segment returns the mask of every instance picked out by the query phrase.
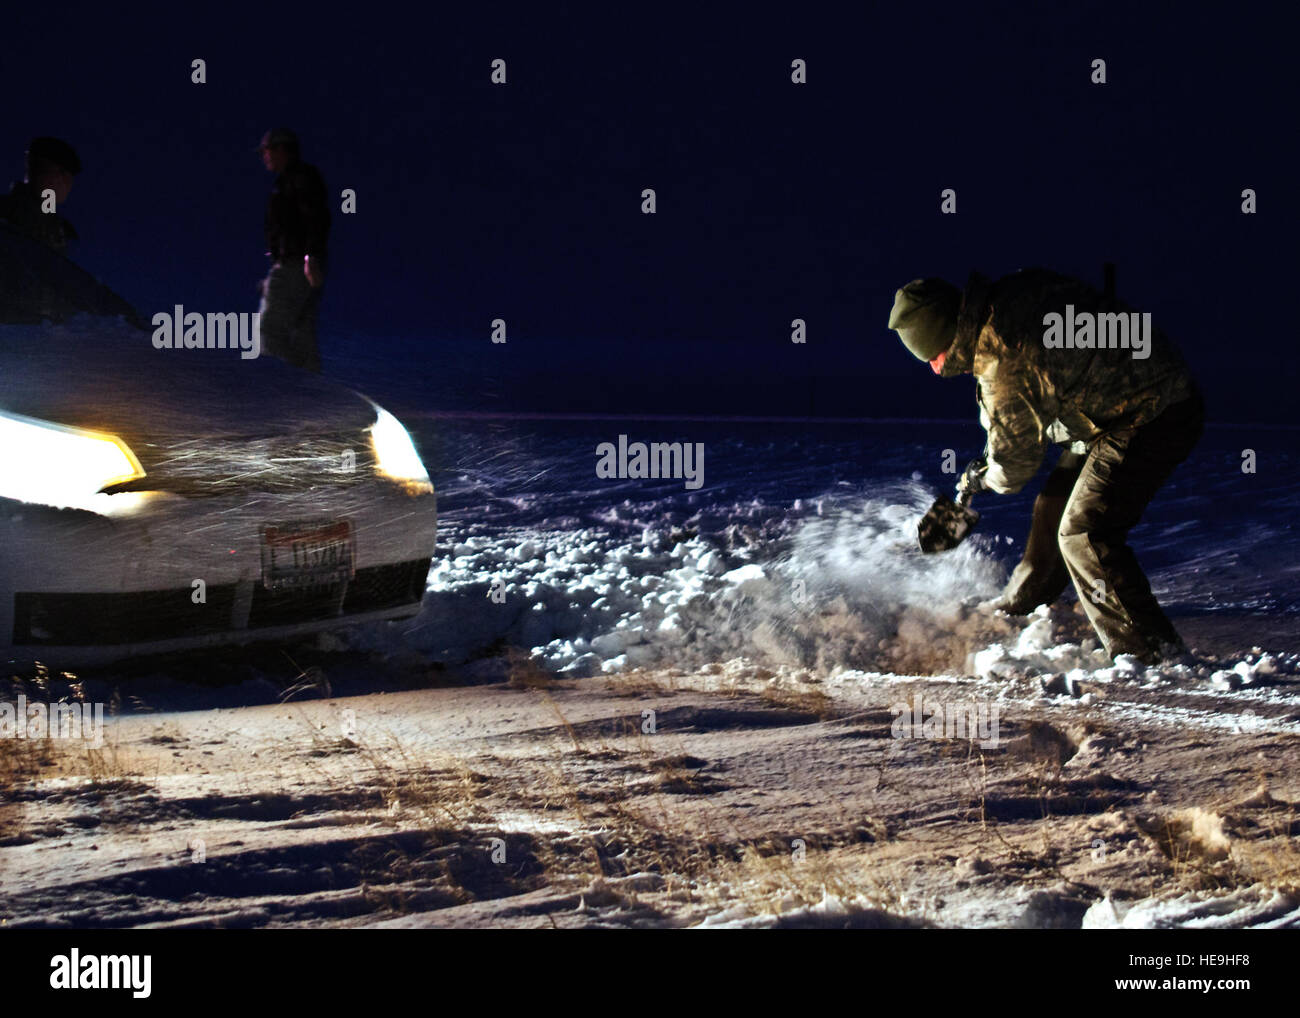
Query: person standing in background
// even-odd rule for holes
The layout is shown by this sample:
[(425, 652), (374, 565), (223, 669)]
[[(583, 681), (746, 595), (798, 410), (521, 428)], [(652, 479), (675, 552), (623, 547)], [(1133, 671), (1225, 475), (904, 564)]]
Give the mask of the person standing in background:
[(318, 310), (327, 268), (327, 245), (330, 222), (326, 187), (319, 170), (301, 160), (297, 135), (284, 127), (268, 130), (258, 146), (265, 168), (277, 176), (266, 206), (264, 226), (267, 254), (273, 262), (262, 286), (260, 331), (262, 351), (310, 371), (321, 371), (316, 335)]
[(13, 184), (8, 195), (0, 196), (0, 218), (27, 236), (65, 256), (70, 242), (77, 239), (77, 233), (70, 223), (58, 213), (71, 191), (75, 177), (81, 170), (81, 162), (75, 150), (66, 142), (53, 137), (39, 137), (31, 140), (25, 155), (25, 180)]

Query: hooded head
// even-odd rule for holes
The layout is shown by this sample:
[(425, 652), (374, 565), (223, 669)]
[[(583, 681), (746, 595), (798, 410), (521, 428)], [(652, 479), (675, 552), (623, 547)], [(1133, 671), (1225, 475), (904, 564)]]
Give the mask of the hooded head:
[(75, 150), (65, 141), (51, 137), (40, 137), (31, 139), (26, 154), (26, 180), (39, 191), (50, 189), (54, 191), (56, 202), (60, 205), (66, 200), (72, 188), (75, 176), (81, 172), (81, 162)]
[(897, 331), (907, 349), (920, 360), (932, 362), (949, 348), (955, 339), (962, 296), (961, 289), (942, 279), (931, 278), (914, 280), (897, 291), (888, 324), (889, 328)]
[(268, 130), (263, 136), (258, 150), (267, 169), (279, 174), (291, 163), (299, 158), (299, 141), (297, 135), (290, 128), (280, 127)]

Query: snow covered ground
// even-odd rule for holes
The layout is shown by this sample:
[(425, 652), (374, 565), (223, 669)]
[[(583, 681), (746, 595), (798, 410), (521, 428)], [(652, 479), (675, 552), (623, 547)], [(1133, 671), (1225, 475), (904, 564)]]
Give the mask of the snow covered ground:
[[(451, 420), (407, 415), (439, 485), (440, 548), (421, 615), (239, 659), (47, 680), (45, 694), (122, 699), (104, 749), (54, 752), (45, 760), (7, 746), (0, 803), (1, 918), (15, 925), (390, 925), (1275, 926), (1299, 925), (1300, 555), (1291, 518), (1300, 474), (1288, 434), (1213, 431), (1132, 537), (1157, 591), (1195, 653), (1159, 668), (1106, 660), (1070, 602), (1015, 620), (987, 609), (1020, 548), (1032, 493), (978, 502), (985, 520), (965, 547), (931, 558), (915, 550), (914, 522), (942, 483), (941, 451), (977, 452), (980, 432), (954, 425)], [(679, 480), (598, 480), (595, 447), (624, 433), (632, 440), (704, 442), (705, 486), (692, 492)], [(1257, 450), (1259, 472), (1241, 473), (1244, 446)]]
[[(978, 450), (980, 430), (939, 423), (848, 425), (668, 422), (640, 422), (629, 437), (644, 441), (702, 441), (707, 452), (705, 489), (692, 493), (678, 480), (598, 481), (594, 447), (631, 427), (614, 421), (455, 423), (416, 417), (413, 428), (438, 462), (442, 545), (446, 550), (431, 573), (425, 612), (396, 639), (437, 661), (460, 664), (497, 641), (525, 649), (547, 669), (568, 675), (605, 674), (657, 663), (703, 663), (744, 655), (780, 664), (881, 671), (950, 669), (992, 678), (1014, 666), (1113, 674), (1089, 633), (1077, 644), (1054, 646), (1042, 622), (992, 647), (981, 642), (988, 613), (972, 609), (998, 593), (1022, 546), (1034, 485), (1015, 497), (983, 496), (977, 503), (985, 518), (973, 539), (953, 552), (924, 557), (915, 546), (915, 523), (937, 491), (952, 487), (939, 467), (944, 448), (956, 447), (958, 461)], [(1300, 550), (1292, 520), (1300, 463), (1286, 432), (1254, 433), (1227, 429), (1211, 433), (1134, 532), (1133, 541), (1164, 604), (1173, 616), (1258, 617), (1262, 634), (1300, 614)], [(1243, 474), (1239, 449), (1246, 441), (1257, 448), (1259, 472)], [(1200, 671), (1174, 668), (1161, 674), (1168, 680), (1201, 681)]]

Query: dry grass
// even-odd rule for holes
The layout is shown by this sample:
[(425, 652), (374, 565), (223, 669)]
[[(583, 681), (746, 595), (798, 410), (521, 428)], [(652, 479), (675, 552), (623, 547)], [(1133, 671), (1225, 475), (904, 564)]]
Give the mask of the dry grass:
[(524, 651), (513, 647), (506, 650), (507, 685), (513, 689), (530, 689), (543, 690), (556, 688), (561, 684), (559, 680), (535, 661)]
[(820, 690), (792, 688), (784, 685), (769, 685), (760, 692), (761, 699), (775, 706), (816, 717), (819, 720), (829, 720), (837, 715), (832, 698)]
[[(842, 855), (813, 836), (797, 846), (795, 837), (746, 839), (716, 820), (703, 822), (675, 807), (674, 796), (707, 792), (707, 780), (698, 761), (662, 735), (646, 736), (638, 733), (626, 750), (603, 741), (598, 749), (586, 746), (574, 736), (572, 749), (541, 765), (540, 809), (568, 813), (575, 838), (582, 844), (576, 868), (572, 850), (548, 852), (542, 860), (549, 880), (561, 889), (585, 886), (593, 880), (614, 895), (618, 880), (647, 872), (662, 879), (660, 893), (707, 914), (740, 905), (751, 915), (772, 915), (821, 902), (828, 895), (850, 902), (870, 902), (883, 909), (896, 908), (903, 891), (891, 864), (883, 868), (866, 865), (851, 852)], [(579, 764), (592, 758), (623, 759), (621, 786), (601, 796)], [(843, 817), (851, 841), (884, 839), (884, 827), (868, 818), (853, 818)], [(566, 731), (574, 731), (556, 703), (547, 697)], [(628, 908), (641, 904), (638, 894), (624, 895)]]
[(1257, 792), (1244, 803), (1178, 809), (1147, 825), (1146, 830), (1170, 861), (1176, 881), (1193, 890), (1219, 890), (1241, 888), (1259, 884), (1300, 897), (1300, 813), (1295, 804), (1276, 800), (1269, 793), (1266, 781), (1262, 778)]
[[(84, 778), (92, 790), (108, 790), (125, 785), (137, 786), (146, 776), (139, 754), (122, 745), (116, 726), (108, 722), (122, 713), (121, 694), (115, 689), (104, 716), (104, 741), (98, 746), (83, 738), (0, 738), (0, 791), (9, 791), (24, 783), (34, 784), (49, 777)], [(32, 677), (11, 679), (14, 699), (21, 693), (32, 703), (40, 702), (51, 707), (57, 703), (76, 703), (89, 712), (93, 705), (86, 701), (83, 686), (72, 673), (65, 672), (53, 678), (45, 666), (38, 663)], [(147, 712), (148, 706), (136, 697), (131, 697), (133, 709)]]
[(1296, 897), (1300, 897), (1300, 842), (1296, 839), (1300, 830), (1300, 817), (1294, 807), (1288, 806), (1266, 818), (1267, 832), (1262, 838), (1234, 843), (1232, 850), (1232, 860), (1241, 884), (1260, 883)]
[(489, 779), (460, 759), (448, 754), (416, 755), (392, 733), (359, 726), (349, 734), (335, 733), (312, 722), (304, 712), (298, 715), (307, 733), (314, 769), (329, 774), (335, 787), (374, 792), (389, 820), (419, 826), (439, 826), (446, 823), (467, 824), (483, 817), (479, 801), (489, 794)]

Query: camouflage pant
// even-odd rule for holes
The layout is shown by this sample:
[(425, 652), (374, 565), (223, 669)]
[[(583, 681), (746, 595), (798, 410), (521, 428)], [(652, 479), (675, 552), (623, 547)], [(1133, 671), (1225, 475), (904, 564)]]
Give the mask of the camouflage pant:
[(1182, 645), (1178, 634), (1160, 608), (1134, 553), (1127, 543), (1127, 535), (1176, 466), (1190, 454), (1203, 430), (1203, 402), (1199, 394), (1172, 406), (1141, 428), (1105, 435), (1093, 444), (1086, 457), (1064, 452), (1035, 503), (1033, 521), (1024, 556), (1002, 597), (1007, 609), (1022, 612), (1057, 599), (1072, 579), (1081, 606), (1111, 657), (1128, 652), (1151, 661), (1165, 644)]
[(321, 371), (316, 339), (316, 321), (323, 287), (312, 288), (305, 277), (301, 258), (274, 263), (262, 285), (260, 332), (262, 352), (278, 357), (296, 366), (315, 372)]

